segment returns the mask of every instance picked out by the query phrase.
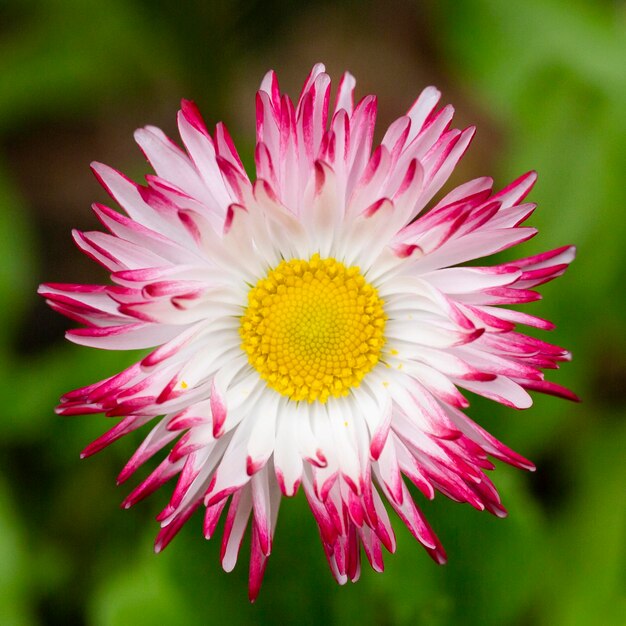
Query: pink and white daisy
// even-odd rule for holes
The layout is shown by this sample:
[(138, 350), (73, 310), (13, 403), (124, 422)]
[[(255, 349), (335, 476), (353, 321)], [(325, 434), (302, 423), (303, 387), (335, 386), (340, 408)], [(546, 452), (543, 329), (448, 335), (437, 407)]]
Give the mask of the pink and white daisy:
[(552, 330), (550, 321), (501, 306), (538, 300), (535, 287), (562, 274), (575, 256), (571, 246), (497, 265), (461, 266), (531, 239), (537, 230), (522, 225), (535, 208), (524, 200), (537, 176), (529, 172), (495, 193), (489, 177), (465, 182), (428, 209), (470, 143), (475, 129), (450, 129), (453, 107), (436, 108), (441, 94), (432, 86), (423, 91), (406, 115), (396, 120), (372, 152), (377, 99), (370, 95), (353, 105), (354, 78), (347, 72), (340, 81), (334, 106), (330, 108), (330, 78), (318, 63), (307, 78), (297, 105), (280, 92), (275, 73), (268, 72), (257, 95), (256, 180), (251, 182), (223, 123), (211, 135), (194, 104), (184, 100), (177, 119), (184, 150), (151, 125), (135, 132), (136, 140), (155, 171), (140, 186), (108, 166), (93, 163), (94, 173), (126, 215), (98, 203), (92, 208), (108, 232), (73, 232), (77, 246), (111, 272), (112, 285), (45, 284), (39, 289), (51, 307), (84, 325), (66, 334), (75, 343), (107, 350), (151, 349), (142, 360), (116, 375), (63, 396), (59, 414), (103, 413), (119, 421), (83, 451), (86, 457), (150, 422), (152, 429), (119, 475), (120, 483), (167, 446), (168, 454), (123, 502), (128, 508), (177, 476), (170, 501), (158, 517), (157, 552), (166, 546), (196, 509), (204, 507), (204, 534), (209, 539), (226, 508), (221, 564), (228, 572), (234, 567), (245, 530), (251, 525), (250, 598), (255, 599), (271, 549), (280, 501), (302, 488), (316, 520), (331, 571), (339, 583), (359, 578), (361, 547), (374, 570), (383, 570), (382, 547), (395, 551), (394, 533), (383, 500), (387, 501), (435, 561), (445, 562), (444, 550), (412, 498), (405, 477), (430, 500), (436, 492), (502, 517), (506, 512), (486, 471), (494, 468), (489, 456), (530, 471), (534, 465), (502, 444), (465, 415), (465, 390), (521, 410), (533, 404), (528, 389), (576, 400), (571, 391), (545, 380), (542, 371), (570, 358), (568, 351), (521, 333), (518, 325)]

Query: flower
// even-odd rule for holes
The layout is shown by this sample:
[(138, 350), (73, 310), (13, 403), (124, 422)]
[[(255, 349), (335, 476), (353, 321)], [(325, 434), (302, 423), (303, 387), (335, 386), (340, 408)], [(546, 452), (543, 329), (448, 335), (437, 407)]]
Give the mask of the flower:
[(141, 360), (115, 376), (64, 395), (58, 414), (101, 413), (120, 420), (81, 454), (86, 457), (152, 421), (155, 425), (119, 475), (122, 483), (155, 454), (173, 443), (166, 457), (123, 501), (128, 508), (177, 476), (170, 501), (157, 518), (161, 525), (154, 549), (164, 548), (198, 507), (205, 507), (204, 534), (210, 539), (228, 502), (222, 546), (222, 566), (233, 569), (246, 527), (251, 524), (250, 599), (256, 598), (271, 547), (281, 497), (294, 495), (301, 485), (317, 522), (331, 571), (339, 583), (359, 578), (361, 545), (373, 569), (383, 570), (382, 547), (394, 552), (394, 535), (382, 496), (436, 562), (445, 562), (444, 549), (412, 499), (405, 476), (429, 499), (437, 492), (500, 516), (507, 514), (486, 471), (495, 468), (488, 456), (531, 471), (533, 464), (502, 444), (465, 415), (465, 390), (521, 410), (532, 405), (528, 389), (576, 400), (569, 390), (545, 380), (542, 371), (570, 358), (568, 351), (519, 332), (519, 324), (550, 331), (551, 322), (500, 305), (528, 303), (540, 297), (533, 288), (562, 274), (575, 255), (572, 246), (492, 266), (461, 266), (530, 239), (537, 231), (521, 225), (535, 208), (524, 200), (537, 176), (531, 171), (494, 194), (491, 178), (479, 178), (457, 187), (426, 211), (470, 143), (475, 129), (450, 130), (453, 107), (436, 108), (441, 94), (432, 86), (424, 90), (408, 112), (389, 127), (379, 146), (372, 150), (377, 98), (369, 95), (353, 105), (354, 78), (347, 72), (340, 82), (332, 115), (329, 109), (330, 78), (318, 63), (307, 78), (297, 105), (280, 92), (275, 73), (268, 72), (257, 95), (256, 181), (250, 181), (224, 124), (209, 133), (194, 103), (183, 101), (177, 120), (185, 151), (154, 127), (139, 129), (134, 137), (155, 171), (142, 187), (106, 165), (92, 164), (96, 177), (127, 215), (97, 203), (92, 208), (108, 232), (73, 232), (78, 247), (111, 272), (112, 285), (45, 284), (40, 289), (51, 307), (84, 325), (66, 334), (74, 343), (105, 349), (152, 349)]

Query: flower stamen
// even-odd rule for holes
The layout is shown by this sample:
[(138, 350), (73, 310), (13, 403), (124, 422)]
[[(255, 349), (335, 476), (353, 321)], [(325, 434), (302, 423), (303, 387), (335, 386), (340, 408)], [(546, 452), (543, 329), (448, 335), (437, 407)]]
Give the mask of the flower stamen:
[(382, 300), (373, 286), (368, 283), (357, 266), (347, 267), (333, 258), (322, 258), (316, 253), (308, 260), (294, 259), (282, 262), (249, 290), (247, 307), (241, 319), (239, 332), (249, 361), (271, 388), (295, 401), (326, 402), (329, 397), (346, 396), (351, 388), (358, 387), (364, 376), (378, 363), (385, 340), (384, 333), (386, 317)]

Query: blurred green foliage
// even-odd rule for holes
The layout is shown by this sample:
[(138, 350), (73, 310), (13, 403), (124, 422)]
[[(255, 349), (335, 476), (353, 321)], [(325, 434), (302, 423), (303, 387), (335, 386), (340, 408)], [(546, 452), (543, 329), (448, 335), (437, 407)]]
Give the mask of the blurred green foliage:
[[(576, 359), (554, 378), (574, 388), (585, 400), (579, 407), (541, 396), (523, 415), (476, 399), (470, 414), (504, 441), (538, 462), (538, 473), (529, 476), (499, 465), (494, 477), (511, 515), (502, 521), (440, 498), (422, 505), (448, 550), (449, 565), (435, 567), (398, 522), (398, 553), (387, 558), (383, 576), (365, 570), (358, 585), (338, 588), (327, 571), (314, 524), (302, 497), (283, 503), (272, 557), (258, 604), (250, 607), (246, 598), (246, 545), (238, 568), (228, 576), (218, 568), (219, 542), (203, 542), (196, 517), (167, 551), (156, 558), (151, 551), (155, 515), (166, 499), (163, 493), (130, 512), (119, 512), (114, 477), (138, 441), (122, 441), (96, 458), (79, 463), (78, 452), (105, 428), (103, 417), (56, 418), (51, 410), (62, 392), (103, 377), (130, 362), (133, 356), (93, 351), (62, 344), (39, 331), (37, 341), (27, 340), (34, 326), (51, 324), (34, 294), (38, 281), (65, 279), (48, 273), (53, 245), (44, 225), (49, 222), (32, 191), (39, 173), (12, 161), (16, 144), (50, 124), (85, 124), (106, 110), (114, 117), (128, 105), (137, 110), (149, 97), (166, 103), (172, 120), (177, 96), (196, 97), (209, 120), (229, 119), (228, 111), (239, 76), (261, 59), (270, 67), (290, 63), (289, 39), (281, 40), (295, 22), (305, 25), (316, 9), (289, 2), (152, 3), (145, 0), (49, 0), (1, 2), (0, 6), (0, 394), (3, 399), (0, 448), (0, 625), (15, 626), (42, 624), (92, 624), (96, 626), (216, 624), (460, 624), (619, 625), (626, 615), (624, 542), (625, 518), (625, 320), (626, 232), (624, 178), (626, 154), (626, 56), (623, 6), (612, 2), (456, 0), (425, 4), (368, 2), (368, 18), (354, 18), (366, 35), (379, 31), (375, 13), (389, 11), (382, 23), (393, 30), (393, 10), (416, 21), (409, 33), (429, 33), (435, 70), (426, 73), (431, 80), (453, 86), (499, 131), (498, 153), (487, 155), (500, 184), (532, 167), (541, 173), (533, 198), (541, 206), (532, 220), (542, 233), (526, 247), (527, 254), (567, 243), (578, 243), (580, 257), (566, 277), (546, 287), (533, 312), (558, 321), (553, 340), (572, 349)], [(348, 21), (359, 3), (339, 2)], [(351, 57), (338, 55), (326, 61), (350, 67)], [(294, 69), (303, 76), (316, 56)], [(49, 150), (45, 133), (37, 150)], [(141, 172), (138, 158), (129, 167)], [(426, 63), (418, 56), (405, 62)]]

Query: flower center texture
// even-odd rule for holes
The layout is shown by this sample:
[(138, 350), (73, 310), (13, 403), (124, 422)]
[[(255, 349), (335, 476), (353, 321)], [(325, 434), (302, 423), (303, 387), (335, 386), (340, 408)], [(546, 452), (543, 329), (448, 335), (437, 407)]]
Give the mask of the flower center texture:
[(346, 396), (351, 388), (358, 386), (365, 375), (378, 363), (385, 340), (384, 333), (386, 317), (382, 300), (373, 286), (368, 283), (357, 266), (348, 267), (333, 258), (322, 258), (317, 253), (308, 260), (294, 259), (282, 262), (250, 289), (247, 304), (240, 325), (241, 347), (246, 353), (250, 363), (271, 388), (294, 401), (326, 402), (329, 397)]

